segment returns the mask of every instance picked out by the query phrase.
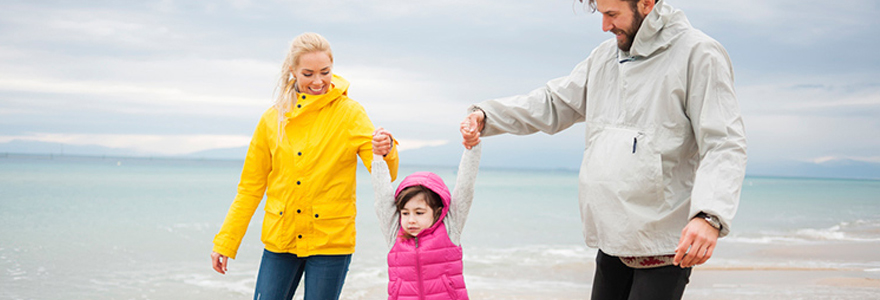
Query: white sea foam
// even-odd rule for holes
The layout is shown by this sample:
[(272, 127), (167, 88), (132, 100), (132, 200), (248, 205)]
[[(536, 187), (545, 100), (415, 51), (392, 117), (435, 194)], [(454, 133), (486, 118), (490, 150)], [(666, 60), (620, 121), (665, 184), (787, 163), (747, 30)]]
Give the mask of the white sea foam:
[(756, 234), (732, 235), (723, 239), (726, 242), (754, 244), (796, 244), (826, 242), (880, 242), (880, 235), (876, 228), (880, 228), (880, 224), (876, 221), (871, 221), (857, 220), (853, 222), (842, 222), (831, 227), (818, 229), (814, 228), (804, 228), (785, 232), (775, 231), (762, 231)]
[(255, 278), (248, 278), (232, 281), (219, 279), (215, 276), (211, 276), (203, 274), (182, 274), (172, 276), (172, 279), (183, 282), (187, 284), (202, 288), (226, 290), (232, 292), (243, 295), (252, 294), (255, 286)]
[(854, 271), (875, 272), (880, 271), (880, 262), (848, 262), (828, 260), (810, 259), (775, 259), (771, 260), (749, 259), (740, 259), (718, 258), (714, 257), (705, 264), (697, 267), (701, 269), (718, 270), (786, 270), (809, 271)]
[(519, 279), (491, 277), (468, 274), (466, 278), (469, 286), (476, 288), (488, 290), (507, 290), (519, 288), (526, 288), (531, 291), (552, 290), (563, 288), (566, 289), (588, 289), (592, 285), (588, 282), (563, 281), (549, 280)]
[(465, 254), (464, 260), (469, 262), (489, 264), (533, 265), (550, 265), (570, 263), (574, 261), (592, 261), (596, 253), (596, 249), (589, 249), (585, 246), (563, 245), (531, 245), (511, 248), (470, 248)]

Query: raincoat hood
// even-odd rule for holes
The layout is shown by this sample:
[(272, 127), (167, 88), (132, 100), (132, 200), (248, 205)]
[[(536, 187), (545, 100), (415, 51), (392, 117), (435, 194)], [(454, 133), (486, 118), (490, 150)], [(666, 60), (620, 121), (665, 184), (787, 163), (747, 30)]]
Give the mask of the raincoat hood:
[(684, 32), (687, 28), (691, 27), (684, 14), (681, 10), (674, 8), (663, 0), (658, 0), (651, 12), (646, 16), (635, 37), (629, 53), (623, 51), (618, 49), (621, 58), (630, 56), (643, 57), (651, 56), (656, 52), (666, 49), (671, 45), (675, 38)]
[(312, 111), (319, 110), (331, 103), (341, 98), (341, 96), (347, 96), (347, 91), (350, 85), (350, 83), (345, 79), (333, 73), (331, 81), (332, 86), (325, 94), (317, 95), (313, 95), (301, 93), (296, 94), (297, 99), (294, 105), (296, 107), (293, 111), (285, 113), (285, 117), (289, 119), (299, 114), (304, 114)]
[[(448, 188), (439, 176), (430, 172), (416, 172), (406, 177), (400, 184), (396, 190), (395, 195), (395, 200), (405, 188), (420, 185), (425, 187), (439, 195), (443, 204), (441, 215), (439, 217), (431, 227), (423, 230), (421, 234), (433, 232), (442, 222), (448, 211), (451, 201), (451, 195)], [(401, 234), (405, 233), (401, 227), (399, 230)]]

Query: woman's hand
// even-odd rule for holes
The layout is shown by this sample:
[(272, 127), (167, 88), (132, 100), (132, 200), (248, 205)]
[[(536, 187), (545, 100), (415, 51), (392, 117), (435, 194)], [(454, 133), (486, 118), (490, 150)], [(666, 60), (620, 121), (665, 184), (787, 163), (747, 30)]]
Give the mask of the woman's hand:
[(392, 134), (383, 128), (381, 126), (375, 130), (373, 134), (372, 144), (373, 154), (385, 156), (390, 152), (393, 146), (393, 139)]
[(466, 149), (470, 149), (480, 143), (480, 133), (484, 126), (485, 114), (482, 110), (478, 110), (471, 113), (461, 122), (460, 129), (463, 140), (462, 144), (464, 145)]
[(221, 274), (225, 274), (227, 270), (228, 257), (225, 256), (216, 252), (212, 251), (211, 255), (212, 263), (214, 270)]

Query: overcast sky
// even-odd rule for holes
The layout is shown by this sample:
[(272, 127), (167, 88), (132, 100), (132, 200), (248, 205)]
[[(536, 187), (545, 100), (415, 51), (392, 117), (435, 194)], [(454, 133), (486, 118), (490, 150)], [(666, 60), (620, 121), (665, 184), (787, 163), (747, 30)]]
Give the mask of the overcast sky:
[[(553, 78), (567, 75), (597, 44), (613, 36), (600, 30), (601, 17), (574, 0), (328, 1), (4, 1), (0, 6), (0, 144), (17, 140), (124, 148), (146, 155), (180, 155), (210, 149), (246, 146), (261, 113), (271, 105), (281, 61), (295, 35), (310, 31), (324, 35), (333, 45), (336, 73), (352, 82), (349, 95), (365, 107), (373, 122), (394, 132), (403, 150), (460, 143), (457, 127), (468, 105), (486, 99), (525, 93)], [(850, 0), (811, 3), (789, 0), (667, 0), (684, 11), (693, 25), (725, 45), (736, 71), (736, 88), (747, 131), (750, 166), (785, 160), (821, 162), (842, 158), (880, 163), (880, 56), (874, 52), (880, 48), (880, 2), (873, 0)], [(555, 136), (493, 137), (485, 140), (492, 151), (535, 153), (565, 149), (579, 155), (583, 146), (583, 124)], [(549, 167), (580, 163), (543, 157)]]

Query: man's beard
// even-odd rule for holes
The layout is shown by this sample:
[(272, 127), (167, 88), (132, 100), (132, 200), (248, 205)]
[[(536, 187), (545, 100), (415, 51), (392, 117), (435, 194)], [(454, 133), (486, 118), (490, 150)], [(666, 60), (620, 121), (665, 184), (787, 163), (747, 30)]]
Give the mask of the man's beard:
[(629, 31), (625, 30), (619, 30), (616, 32), (611, 32), (616, 34), (620, 32), (624, 33), (626, 37), (623, 41), (618, 41), (618, 45), (619, 49), (625, 52), (629, 52), (632, 46), (635, 37), (640, 27), (643, 22), (644, 18), (637, 10), (638, 9), (633, 9), (633, 19)]

